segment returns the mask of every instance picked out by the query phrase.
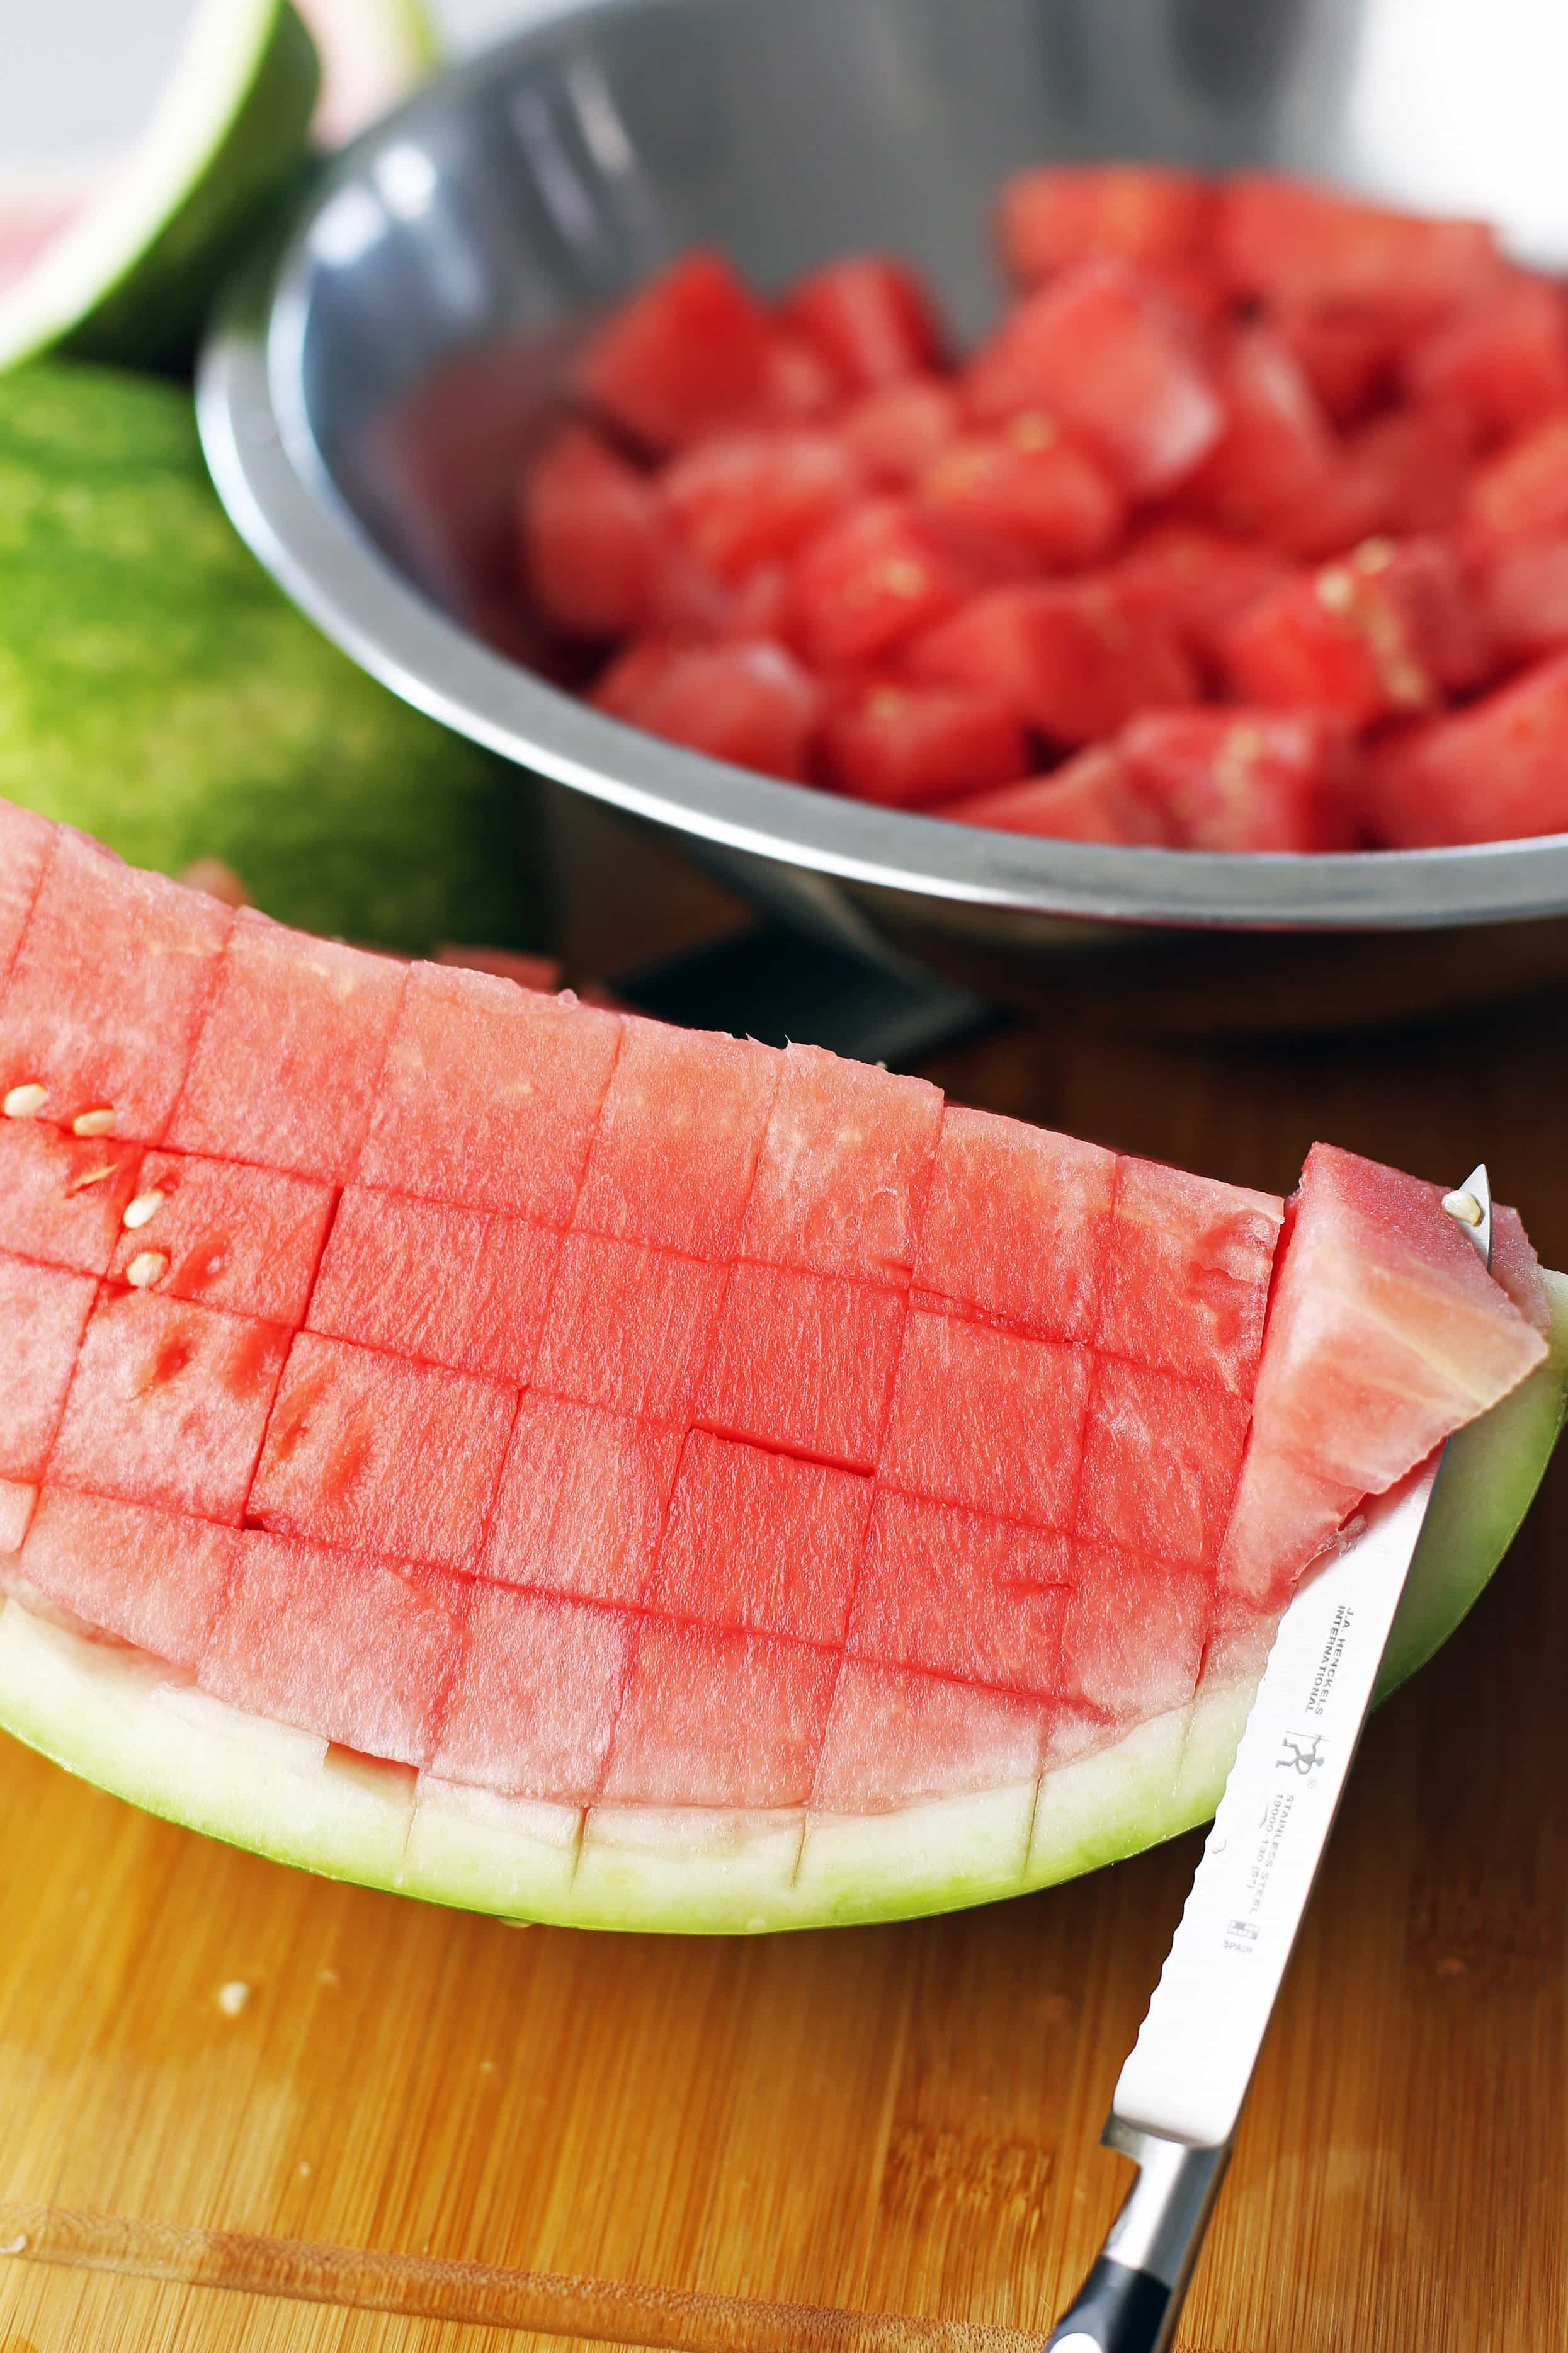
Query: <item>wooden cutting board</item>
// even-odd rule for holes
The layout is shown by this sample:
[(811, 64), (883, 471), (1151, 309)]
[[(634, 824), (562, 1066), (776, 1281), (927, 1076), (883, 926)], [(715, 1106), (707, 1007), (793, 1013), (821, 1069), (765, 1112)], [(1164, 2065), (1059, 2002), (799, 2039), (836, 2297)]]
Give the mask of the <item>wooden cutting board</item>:
[[(0, 2353), (399, 2353), (607, 2343), (732, 2353), (1024, 2353), (1096, 2250), (1126, 2178), (1096, 2137), (1199, 1851), (1193, 1837), (1064, 1890), (932, 1923), (742, 1943), (622, 1938), (493, 1924), (298, 1875), (142, 1817), (5, 1742), (0, 1750)], [(1563, 1678), (1568, 1649), (1568, 1478), (1559, 1464), (1520, 1545), (1458, 1641), (1373, 1723), (1251, 2102), (1180, 2342), (1218, 2353), (1561, 2353), (1568, 2303), (1568, 2082)], [(1562, 1005), (1394, 1041), (1205, 1053), (1013, 1031), (932, 1070), (953, 1094), (1251, 1183), (1286, 1188), (1315, 1133), (1447, 1177), (1484, 1157), (1552, 1260), (1568, 1264), (1568, 1108)]]

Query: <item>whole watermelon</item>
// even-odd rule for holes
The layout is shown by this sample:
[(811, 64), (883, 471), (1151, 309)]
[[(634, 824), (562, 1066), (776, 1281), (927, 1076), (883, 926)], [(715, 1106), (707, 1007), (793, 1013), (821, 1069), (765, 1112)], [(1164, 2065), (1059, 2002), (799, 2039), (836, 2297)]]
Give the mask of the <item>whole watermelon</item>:
[(200, 858), (225, 860), (262, 909), (295, 925), (417, 953), (442, 940), (526, 944), (534, 934), (538, 895), (528, 780), (399, 702), (334, 649), (279, 593), (229, 525), (204, 467), (188, 393), (174, 385), (110, 369), (51, 360), (0, 375), (0, 795), (94, 833), (132, 861), (178, 874)]

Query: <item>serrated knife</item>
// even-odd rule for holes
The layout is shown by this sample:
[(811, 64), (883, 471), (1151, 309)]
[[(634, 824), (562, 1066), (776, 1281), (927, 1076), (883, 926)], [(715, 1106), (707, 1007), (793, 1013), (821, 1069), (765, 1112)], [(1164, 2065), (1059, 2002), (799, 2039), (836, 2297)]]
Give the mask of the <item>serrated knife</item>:
[[(1441, 1469), (1442, 1455), (1367, 1508), (1360, 1532), (1292, 1598), (1281, 1620), (1169, 1954), (1137, 2039), (1119, 2078), (1102, 2142), (1136, 2161), (1140, 2172), (1079, 2295), (1047, 2340), (1047, 2353), (1163, 2353), (1170, 2343), (1250, 2083), (1361, 1734), (1387, 1641)], [(1443, 1202), (1490, 1266), (1492, 1205), (1484, 1165)]]

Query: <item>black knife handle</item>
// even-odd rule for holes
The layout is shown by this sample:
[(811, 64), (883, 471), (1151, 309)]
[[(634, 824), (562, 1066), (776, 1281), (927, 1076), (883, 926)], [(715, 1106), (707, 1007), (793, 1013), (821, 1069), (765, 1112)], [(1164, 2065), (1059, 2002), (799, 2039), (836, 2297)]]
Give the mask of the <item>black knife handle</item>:
[(1047, 2353), (1157, 2353), (1167, 2341), (1167, 2324), (1174, 2320), (1175, 2290), (1149, 2272), (1130, 2268), (1102, 2254), (1092, 2267), (1077, 2299), (1062, 2317), (1047, 2342)]
[(1170, 2342), (1229, 2151), (1228, 2147), (1197, 2147), (1125, 2125), (1114, 2116), (1106, 2132), (1107, 2143), (1136, 2160), (1139, 2174), (1081, 2290), (1047, 2340), (1046, 2353), (1163, 2353)]

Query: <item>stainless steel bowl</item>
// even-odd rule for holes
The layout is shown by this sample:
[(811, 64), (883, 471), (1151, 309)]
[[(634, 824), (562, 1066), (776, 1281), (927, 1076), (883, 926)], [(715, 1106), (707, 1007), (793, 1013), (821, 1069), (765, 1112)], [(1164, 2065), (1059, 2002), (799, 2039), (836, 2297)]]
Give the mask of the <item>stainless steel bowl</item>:
[(1153, 153), (1223, 166), (1263, 159), (1417, 203), (1484, 210), (1529, 259), (1568, 259), (1568, 186), (1554, 103), (1568, 43), (1561, 11), (1527, 0), (544, 0), (522, 34), (438, 79), (344, 153), (314, 193), (280, 257), (253, 276), (216, 331), (202, 365), (199, 410), (209, 463), (233, 518), (289, 592), (364, 666), (409, 700), (529, 769), (683, 835), (692, 852), (758, 900), (844, 942), (897, 944), (1005, 996), (1038, 994), (1210, 1026), (1334, 1021), (1469, 998), (1568, 968), (1568, 838), (1401, 854), (1231, 858), (1034, 841), (884, 810), (735, 770), (612, 723), (527, 666), (535, 654), (510, 582), (510, 489), (583, 323), (684, 244), (718, 241), (765, 287), (847, 246), (882, 245), (910, 252), (931, 274), (962, 332), (979, 332), (1001, 300), (987, 258), (986, 209), (1002, 175), (1035, 157)]

